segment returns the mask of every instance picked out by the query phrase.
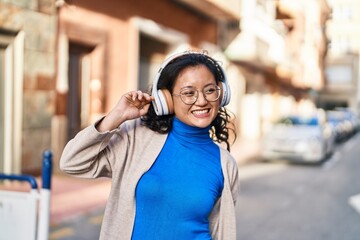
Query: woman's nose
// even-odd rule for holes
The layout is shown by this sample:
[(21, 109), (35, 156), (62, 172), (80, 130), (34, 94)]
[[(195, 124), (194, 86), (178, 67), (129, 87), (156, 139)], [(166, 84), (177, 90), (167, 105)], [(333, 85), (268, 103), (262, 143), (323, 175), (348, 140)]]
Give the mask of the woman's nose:
[(205, 97), (205, 94), (201, 91), (198, 92), (198, 97), (195, 103), (195, 104), (199, 105), (203, 105), (207, 104), (208, 101), (207, 100)]

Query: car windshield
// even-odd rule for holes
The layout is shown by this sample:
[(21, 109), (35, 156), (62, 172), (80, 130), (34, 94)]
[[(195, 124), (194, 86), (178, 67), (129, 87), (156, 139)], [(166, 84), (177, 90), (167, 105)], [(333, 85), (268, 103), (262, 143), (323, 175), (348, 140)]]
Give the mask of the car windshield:
[(286, 117), (281, 119), (276, 123), (280, 124), (293, 125), (301, 125), (314, 126), (319, 125), (319, 123), (318, 119), (314, 117), (310, 118), (296, 117)]
[(329, 111), (328, 110), (327, 115), (328, 120), (333, 122), (342, 121), (347, 119), (351, 119), (352, 118), (351, 113), (342, 111)]

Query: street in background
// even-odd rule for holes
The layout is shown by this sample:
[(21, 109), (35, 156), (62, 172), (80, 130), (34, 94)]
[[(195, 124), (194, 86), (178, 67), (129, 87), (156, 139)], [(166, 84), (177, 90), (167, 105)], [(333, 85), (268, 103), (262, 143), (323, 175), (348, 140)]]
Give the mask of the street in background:
[(359, 208), (360, 178), (359, 172), (360, 166), (360, 147), (360, 135), (358, 134), (345, 142), (337, 145), (334, 154), (327, 160), (318, 165), (309, 165), (283, 161), (260, 162), (240, 168), (241, 186), (240, 197), (237, 207), (238, 223), (238, 240), (278, 240), (282, 239), (301, 240), (358, 240), (360, 235), (360, 213)]

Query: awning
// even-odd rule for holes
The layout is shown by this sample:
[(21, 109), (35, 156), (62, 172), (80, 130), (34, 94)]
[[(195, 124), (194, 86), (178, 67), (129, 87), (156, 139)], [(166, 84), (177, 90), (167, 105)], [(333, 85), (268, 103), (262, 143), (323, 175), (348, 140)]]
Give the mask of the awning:
[(232, 0), (175, 0), (175, 1), (200, 13), (210, 18), (217, 20), (236, 21), (240, 21), (240, 1)]
[[(278, 74), (275, 66), (267, 66), (257, 62), (245, 61), (232, 61), (233, 63), (238, 65), (247, 71), (251, 73), (259, 73), (263, 75), (265, 80), (265, 83), (274, 87), (278, 92), (288, 94), (294, 96), (295, 100), (299, 100), (309, 95), (311, 88), (305, 87), (301, 87), (293, 85), (292, 82), (291, 77), (281, 76)], [(251, 81), (251, 78), (246, 80)]]

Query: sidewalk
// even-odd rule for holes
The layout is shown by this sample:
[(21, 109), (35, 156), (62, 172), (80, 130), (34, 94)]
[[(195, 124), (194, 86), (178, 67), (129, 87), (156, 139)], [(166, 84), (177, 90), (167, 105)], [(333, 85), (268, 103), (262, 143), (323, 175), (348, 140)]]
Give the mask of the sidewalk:
[(51, 224), (55, 225), (87, 213), (95, 209), (105, 206), (110, 190), (111, 184), (110, 179), (81, 179), (63, 174), (54, 174), (52, 180), (52, 188), (50, 216)]
[(258, 161), (260, 158), (260, 148), (261, 148), (259, 140), (254, 140), (237, 138), (235, 142), (231, 147), (231, 154), (233, 155), (237, 162), (239, 167), (240, 167), (247, 164)]
[[(62, 222), (105, 206), (110, 191), (111, 183), (109, 179), (96, 179), (90, 180), (77, 178), (63, 174), (53, 174), (52, 185), (51, 210), (51, 224), (55, 225)], [(259, 156), (259, 143), (256, 141), (238, 139), (232, 146), (231, 151), (238, 163), (239, 167), (258, 160)]]

